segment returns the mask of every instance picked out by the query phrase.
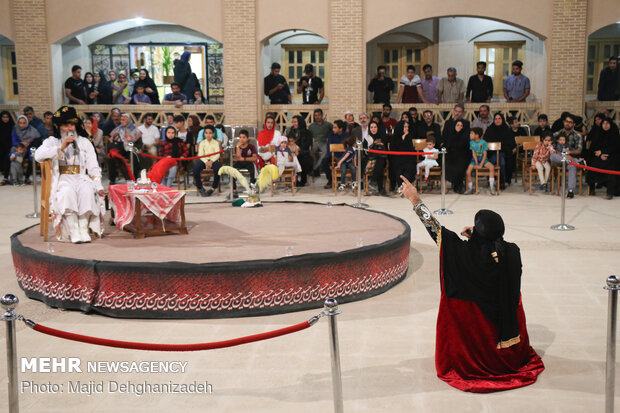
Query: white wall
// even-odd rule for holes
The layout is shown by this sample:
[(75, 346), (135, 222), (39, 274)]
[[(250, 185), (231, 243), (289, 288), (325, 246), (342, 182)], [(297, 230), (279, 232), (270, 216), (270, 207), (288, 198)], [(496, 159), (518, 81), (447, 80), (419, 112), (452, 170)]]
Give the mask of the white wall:
[[(525, 56), (523, 73), (530, 78), (532, 88), (530, 97), (527, 101), (540, 101), (544, 98), (546, 91), (546, 59), (543, 40), (528, 32), (517, 27), (492, 20), (466, 17), (449, 17), (439, 19), (438, 58), (438, 67), (434, 67), (434, 75), (445, 78), (447, 67), (453, 67), (457, 69), (458, 77), (466, 81), (475, 71), (474, 42), (505, 41), (525, 41)], [(432, 20), (425, 21), (409, 24), (393, 30), (367, 43), (367, 83), (374, 74), (379, 61), (378, 50), (379, 43), (418, 42), (419, 38), (412, 37), (409, 33), (432, 39)]]

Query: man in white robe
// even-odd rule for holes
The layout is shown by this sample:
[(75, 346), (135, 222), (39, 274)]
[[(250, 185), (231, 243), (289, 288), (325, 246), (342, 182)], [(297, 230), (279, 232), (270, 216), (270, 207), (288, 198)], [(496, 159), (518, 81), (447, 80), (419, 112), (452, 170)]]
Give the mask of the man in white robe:
[(86, 138), (82, 128), (82, 124), (73, 107), (63, 106), (53, 115), (54, 135), (47, 138), (35, 153), (36, 162), (42, 162), (48, 159), (52, 161), (52, 179), (50, 197), (50, 208), (57, 237), (61, 241), (70, 241), (74, 243), (91, 242), (89, 231), (100, 237), (103, 232), (103, 218), (105, 211), (102, 200), (104, 195), (103, 187), (101, 181), (101, 170), (98, 163), (95, 150), (91, 142)]

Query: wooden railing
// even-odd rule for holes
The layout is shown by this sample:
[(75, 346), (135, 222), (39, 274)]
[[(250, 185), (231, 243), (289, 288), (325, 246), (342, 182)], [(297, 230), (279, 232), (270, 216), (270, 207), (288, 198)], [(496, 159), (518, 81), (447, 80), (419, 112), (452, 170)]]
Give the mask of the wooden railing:
[(91, 115), (95, 112), (99, 112), (103, 115), (105, 119), (108, 119), (112, 109), (117, 108), (121, 110), (121, 113), (128, 113), (135, 124), (138, 125), (142, 124), (144, 117), (148, 114), (154, 114), (154, 119), (153, 124), (157, 126), (162, 126), (166, 124), (166, 120), (167, 114), (182, 115), (186, 118), (191, 115), (196, 115), (203, 122), (206, 115), (212, 115), (215, 119), (215, 124), (224, 124), (225, 120), (224, 105), (183, 105), (180, 109), (172, 105), (74, 105), (75, 109), (80, 113)]
[(592, 126), (594, 116), (600, 112), (605, 112), (620, 128), (620, 101), (590, 101), (585, 104), (586, 121), (588, 128)]
[(275, 116), (276, 123), (283, 132), (286, 127), (291, 126), (291, 120), (294, 116), (301, 115), (305, 120), (307, 125), (311, 124), (314, 110), (318, 108), (322, 109), (325, 118), (331, 120), (328, 115), (328, 105), (315, 105), (293, 104), (279, 104), (277, 105), (263, 105), (262, 116), (260, 127), (262, 130), (262, 120), (264, 120), (267, 113), (273, 113)]
[[(489, 103), (491, 111), (491, 115), (497, 111), (517, 117), (521, 124), (536, 124), (538, 115), (542, 112), (542, 103), (538, 102), (527, 102), (525, 103)], [(415, 107), (420, 117), (425, 110), (432, 110), (436, 122), (441, 125), (452, 116), (454, 104), (392, 104), (392, 116), (399, 120), (402, 112), (406, 111), (411, 107)], [(477, 117), (477, 113), (481, 105), (478, 103), (469, 103), (464, 105), (465, 107), (464, 119), (472, 121)], [(367, 113), (382, 112), (382, 104), (367, 104)]]

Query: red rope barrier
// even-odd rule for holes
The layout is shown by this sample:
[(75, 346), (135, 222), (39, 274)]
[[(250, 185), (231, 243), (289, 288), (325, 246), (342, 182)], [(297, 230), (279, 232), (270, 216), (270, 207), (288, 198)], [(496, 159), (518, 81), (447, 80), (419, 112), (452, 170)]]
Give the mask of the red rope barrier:
[(598, 168), (588, 166), (575, 163), (571, 161), (570, 160), (570, 164), (577, 167), (584, 169), (606, 174), (619, 175), (620, 175), (620, 171), (606, 170)]
[(137, 350), (154, 351), (190, 351), (209, 350), (230, 347), (273, 338), (304, 330), (312, 325), (308, 320), (301, 323), (276, 330), (271, 331), (228, 340), (207, 343), (179, 344), (141, 343), (137, 342), (121, 341), (95, 337), (72, 333), (44, 326), (37, 323), (32, 326), (33, 329), (41, 333), (64, 339), (96, 345)]
[(385, 154), (390, 155), (432, 155), (435, 153), (431, 152), (408, 152), (388, 151), (377, 150), (371, 149), (366, 150), (371, 153)]
[[(177, 161), (185, 161), (198, 159), (211, 156), (225, 152), (225, 150), (221, 150), (221, 151), (213, 153), (200, 156), (191, 157), (183, 158), (171, 158), (176, 160)], [(165, 157), (161, 157), (148, 154), (143, 152), (139, 152), (139, 156), (144, 156), (150, 158), (161, 160), (161, 159), (165, 159)]]

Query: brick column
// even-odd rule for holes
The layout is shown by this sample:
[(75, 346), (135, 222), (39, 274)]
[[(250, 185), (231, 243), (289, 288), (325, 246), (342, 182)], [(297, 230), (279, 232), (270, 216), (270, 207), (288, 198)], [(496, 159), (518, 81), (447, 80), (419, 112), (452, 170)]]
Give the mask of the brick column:
[(345, 110), (350, 110), (356, 115), (365, 110), (365, 80), (364, 53), (365, 45), (363, 39), (363, 0), (330, 0), (329, 17), (329, 82), (327, 91), (329, 95), (329, 120), (342, 119)]
[(54, 110), (52, 103), (50, 50), (47, 39), (45, 0), (11, 0), (11, 9), (14, 25), (14, 38), (19, 89), (19, 103), (21, 107), (28, 105), (33, 106), (37, 115), (41, 116), (45, 110)]
[(258, 69), (256, 30), (256, 0), (224, 0), (224, 11), (223, 71), (224, 85), (225, 123), (233, 126), (238, 125), (256, 125), (259, 114), (257, 97), (258, 89), (257, 85)]
[(568, 111), (575, 114), (583, 115), (585, 94), (584, 85), (585, 67), (587, 44), (586, 24), (587, 18), (587, 0), (553, 0), (553, 8), (551, 49), (548, 72), (549, 76), (548, 107), (550, 119), (558, 118), (563, 111)]

